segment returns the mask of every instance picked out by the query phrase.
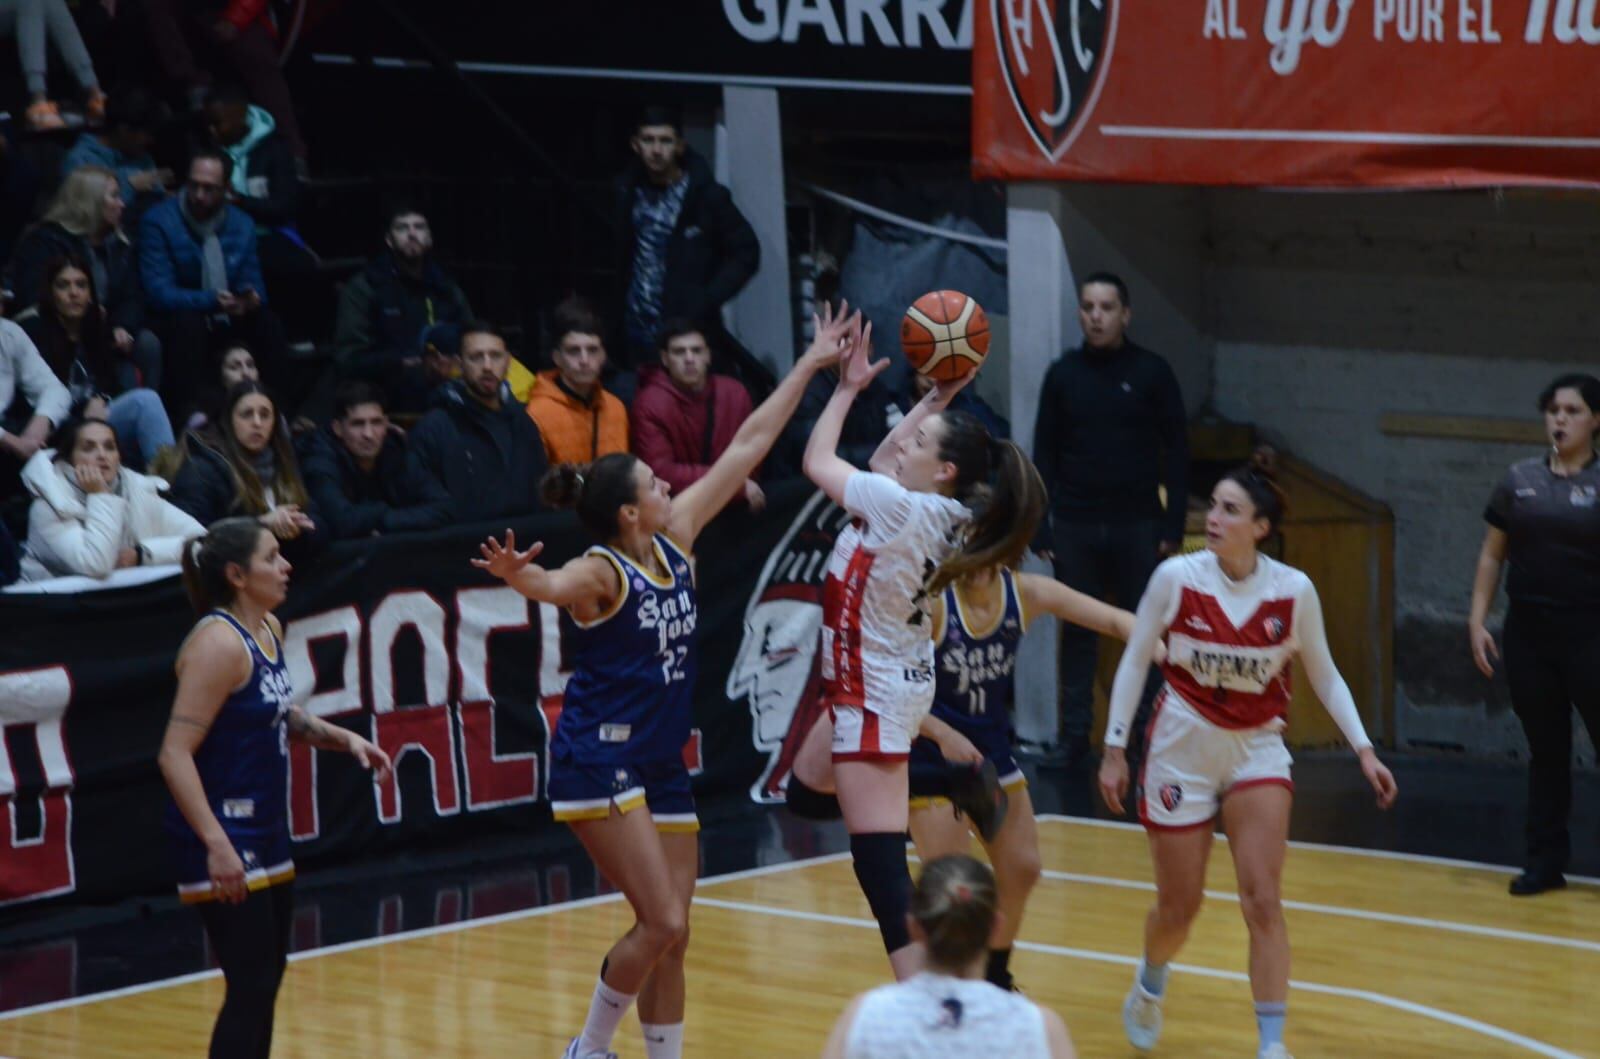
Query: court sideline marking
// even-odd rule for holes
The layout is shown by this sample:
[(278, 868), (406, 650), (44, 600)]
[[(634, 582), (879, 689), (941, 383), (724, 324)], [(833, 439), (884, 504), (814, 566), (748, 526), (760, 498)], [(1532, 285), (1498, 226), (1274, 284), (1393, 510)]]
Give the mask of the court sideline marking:
[[(1363, 1001), (1428, 1018), (1477, 1033), (1552, 1059), (1583, 1059), (1577, 1055), (1503, 1028), (1468, 1017), (1377, 992), (1291, 979), (1290, 989)], [(703, 898), (697, 895), (693, 903), (721, 909), (776, 917), (877, 930), (879, 924), (871, 920), (712, 898)], [(1020, 940), (1014, 941), (1014, 948), (1075, 959), (1133, 967), (1139, 965), (1139, 957)], [(1249, 984), (1248, 974), (1174, 962), (1170, 965), (1175, 970), (1196, 976)]]

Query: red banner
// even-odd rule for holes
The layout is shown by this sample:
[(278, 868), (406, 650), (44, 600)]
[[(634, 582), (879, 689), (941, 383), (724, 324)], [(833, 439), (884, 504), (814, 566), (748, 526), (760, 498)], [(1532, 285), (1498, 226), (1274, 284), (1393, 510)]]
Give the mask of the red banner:
[(1600, 0), (975, 0), (973, 168), (979, 178), (1343, 187), (1439, 187), (1600, 183)]

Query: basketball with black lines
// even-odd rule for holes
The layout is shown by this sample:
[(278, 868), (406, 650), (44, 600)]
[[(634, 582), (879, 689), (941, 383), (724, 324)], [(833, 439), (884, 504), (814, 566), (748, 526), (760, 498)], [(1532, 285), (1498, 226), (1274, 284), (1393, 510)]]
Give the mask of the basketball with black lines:
[(909, 362), (919, 373), (936, 380), (954, 380), (978, 369), (988, 353), (990, 337), (986, 314), (976, 301), (962, 292), (943, 290), (928, 293), (918, 298), (906, 312), (901, 325), (901, 347)]

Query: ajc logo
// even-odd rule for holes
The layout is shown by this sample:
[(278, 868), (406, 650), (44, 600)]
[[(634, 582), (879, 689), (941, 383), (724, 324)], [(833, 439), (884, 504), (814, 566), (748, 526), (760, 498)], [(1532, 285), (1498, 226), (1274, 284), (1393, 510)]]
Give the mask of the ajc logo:
[(1094, 104), (1114, 47), (1118, 0), (990, 0), (990, 20), (998, 63), (1009, 94), (1021, 122), (1040, 151), (1052, 162), (1058, 161), (1075, 140)]

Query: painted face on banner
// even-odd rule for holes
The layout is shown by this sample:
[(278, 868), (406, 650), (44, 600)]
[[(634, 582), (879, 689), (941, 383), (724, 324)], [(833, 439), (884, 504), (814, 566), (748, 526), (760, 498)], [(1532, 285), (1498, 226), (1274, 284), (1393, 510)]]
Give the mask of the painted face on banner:
[(1018, 117), (1041, 152), (1052, 161), (1059, 160), (1073, 142), (1092, 108), (1115, 41), (1118, 0), (989, 0), (990, 30), (994, 35), (1001, 72)]
[(820, 643), (823, 579), (836, 536), (849, 523), (849, 515), (818, 492), (804, 506), (768, 558), (747, 605), (743, 638), (725, 688), (730, 699), (746, 698), (751, 709), (753, 746), (769, 755), (768, 766), (750, 790), (753, 801), (778, 803), (802, 739), (820, 712)]

